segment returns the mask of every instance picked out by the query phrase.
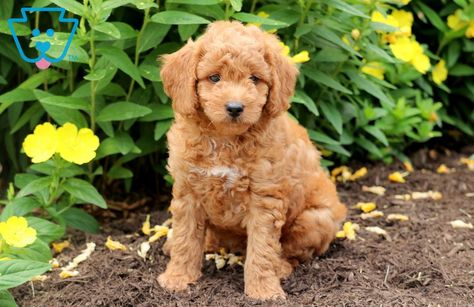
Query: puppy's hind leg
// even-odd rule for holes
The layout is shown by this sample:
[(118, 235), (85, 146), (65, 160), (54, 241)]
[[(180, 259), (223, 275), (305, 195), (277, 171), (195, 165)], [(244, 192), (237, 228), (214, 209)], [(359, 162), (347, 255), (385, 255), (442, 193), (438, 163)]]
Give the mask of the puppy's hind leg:
[(305, 200), (305, 209), (298, 215), (290, 226), (282, 234), (282, 243), (283, 255), (295, 265), (299, 262), (303, 262), (309, 260), (315, 255), (320, 255), (327, 250), (337, 231), (346, 215), (347, 208), (339, 201), (334, 184), (327, 177), (315, 176), (313, 188), (307, 189)]

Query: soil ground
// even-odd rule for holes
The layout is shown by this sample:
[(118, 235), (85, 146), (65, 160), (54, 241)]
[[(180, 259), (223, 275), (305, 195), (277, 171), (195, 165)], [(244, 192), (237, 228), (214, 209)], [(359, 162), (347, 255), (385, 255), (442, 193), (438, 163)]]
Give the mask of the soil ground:
[[(355, 241), (337, 239), (325, 255), (299, 266), (287, 280), (281, 282), (288, 296), (287, 301), (259, 302), (244, 297), (243, 268), (237, 265), (217, 270), (213, 262), (204, 262), (203, 277), (185, 293), (175, 294), (164, 291), (156, 282), (156, 278), (164, 269), (168, 259), (162, 252), (163, 239), (153, 244), (149, 254), (150, 258), (145, 261), (137, 255), (137, 247), (147, 238), (138, 232), (149, 208), (145, 207), (127, 213), (126, 217), (106, 219), (103, 223), (103, 232), (98, 235), (88, 235), (78, 232), (71, 232), (68, 237), (74, 246), (57, 256), (63, 266), (85, 247), (85, 242), (95, 242), (97, 247), (91, 258), (79, 265), (80, 275), (69, 279), (59, 279), (57, 269), (49, 273), (47, 281), (29, 283), (12, 291), (20, 306), (42, 307), (69, 306), (255, 306), (474, 306), (474, 229), (454, 229), (448, 222), (458, 219), (474, 224), (474, 173), (459, 163), (459, 158), (469, 156), (474, 153), (474, 147), (469, 147), (458, 153), (450, 152), (420, 151), (413, 157), (415, 172), (409, 175), (405, 184), (388, 183), (387, 177), (390, 172), (403, 169), (400, 164), (386, 165), (381, 164), (367, 165), (369, 174), (356, 182), (337, 184), (341, 199), (350, 207), (360, 201), (375, 201), (386, 216), (391, 213), (401, 213), (409, 216), (410, 221), (388, 221), (384, 218), (361, 220), (359, 211), (353, 208), (349, 212), (348, 220), (361, 225)], [(394, 195), (428, 190), (438, 191), (443, 194), (442, 200), (420, 200), (404, 201), (395, 199)], [(103, 246), (108, 235), (134, 249), (125, 252), (109, 250)], [(363, 185), (381, 185), (387, 187), (387, 192), (383, 197), (361, 191)], [(366, 226), (379, 226), (389, 233), (391, 240), (366, 231)], [(152, 225), (163, 222), (167, 217), (167, 212), (151, 210)], [(436, 174), (436, 168), (442, 163), (456, 170), (449, 174)], [(354, 169), (362, 165), (353, 165)]]

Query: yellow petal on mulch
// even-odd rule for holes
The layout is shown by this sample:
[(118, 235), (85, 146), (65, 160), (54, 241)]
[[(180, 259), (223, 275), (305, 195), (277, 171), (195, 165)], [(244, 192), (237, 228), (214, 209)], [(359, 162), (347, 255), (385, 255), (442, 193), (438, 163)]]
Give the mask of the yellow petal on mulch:
[(231, 253), (227, 254), (229, 255), (227, 262), (228, 265), (238, 265), (243, 266), (243, 256), (238, 256)]
[(394, 195), (394, 198), (397, 199), (401, 200), (408, 201), (412, 199), (411, 194), (404, 194), (400, 195)]
[(64, 271), (71, 271), (78, 266), (78, 264), (88, 259), (95, 250), (96, 244), (92, 242), (86, 244), (86, 249), (85, 249), (77, 256), (70, 262), (69, 262), (67, 266), (62, 269)]
[(371, 212), (371, 211), (375, 210), (377, 206), (376, 205), (374, 202), (358, 202), (354, 207), (358, 209), (359, 209), (365, 213)]
[(337, 237), (335, 238), (340, 238), (342, 239), (346, 237), (346, 235), (344, 231), (345, 230), (339, 230), (341, 231), (337, 231), (335, 236)]
[(461, 228), (470, 229), (474, 229), (474, 227), (472, 223), (465, 223), (464, 221), (460, 220), (453, 220), (455, 221), (451, 221), (450, 223), (453, 228)]
[(56, 258), (52, 258), (49, 262), (50, 265), (51, 263), (52, 268), (58, 268), (60, 267), (60, 263), (59, 262)]
[(105, 244), (105, 245), (108, 249), (114, 251), (112, 250), (117, 250), (126, 251), (127, 249), (127, 247), (118, 241), (113, 241), (109, 235)]
[(225, 266), (226, 262), (226, 261), (221, 255), (217, 255), (215, 259), (216, 268), (219, 270), (223, 268)]
[(377, 226), (374, 226), (370, 227), (366, 227), (364, 228), (368, 231), (382, 236), (388, 240), (391, 240), (388, 238), (390, 238), (387, 232), (383, 229)]
[(405, 177), (409, 174), (405, 173), (403, 173), (403, 174), (397, 171), (398, 172), (391, 173), (388, 177), (388, 178), (391, 182), (398, 183), (404, 183), (407, 181), (403, 178)]
[(77, 276), (79, 275), (79, 272), (76, 270), (72, 271), (68, 270), (63, 270), (59, 275), (59, 276), (61, 279), (65, 279)]
[(408, 161), (404, 161), (403, 164), (404, 167), (407, 172), (412, 173), (414, 172), (414, 169), (412, 164)]
[(170, 227), (172, 224), (172, 219), (170, 218), (168, 219), (164, 222), (163, 221), (162, 226)]
[(451, 168), (450, 170), (445, 164), (441, 164), (437, 169), (436, 172), (439, 174), (447, 174), (451, 172)]
[(56, 243), (52, 243), (53, 250), (57, 253), (61, 253), (64, 249), (70, 247), (70, 242), (68, 240), (64, 240), (66, 241)]
[(207, 261), (214, 260), (216, 258), (217, 254), (215, 253), (209, 253), (211, 254), (206, 254), (205, 256), (205, 260)]
[(354, 173), (348, 178), (348, 180), (353, 181), (357, 180), (362, 177), (366, 175), (368, 172), (368, 171), (366, 167), (362, 167)]
[(468, 158), (461, 158), (460, 161), (460, 163), (467, 166), (469, 170), (474, 170), (474, 159)]
[(146, 258), (147, 254), (150, 249), (150, 245), (148, 241), (146, 241), (142, 243), (141, 242), (139, 250), (137, 252), (139, 256), (145, 260), (146, 260)]
[(46, 276), (47, 275), (38, 275), (33, 277), (32, 277), (30, 281), (34, 282), (37, 281), (43, 282), (50, 277)]
[(410, 218), (406, 215), (401, 214), (397, 214), (393, 213), (395, 214), (390, 214), (387, 216), (387, 220), (393, 220), (404, 221), (408, 221), (409, 219)]
[(150, 235), (151, 231), (150, 220), (150, 215), (147, 215), (146, 218), (145, 222), (142, 225), (141, 231), (146, 235)]
[(434, 200), (438, 200), (442, 199), (442, 193), (441, 193), (437, 191), (430, 191), (432, 190), (425, 192), (412, 192), (411, 197), (411, 198), (415, 200), (420, 199), (428, 199), (430, 198)]
[(373, 186), (367, 187), (369, 186), (363, 186), (361, 191), (368, 192), (381, 196), (383, 196), (385, 194), (386, 190), (384, 187), (380, 186)]
[(471, 198), (469, 197), (474, 197), (474, 193), (466, 193), (465, 196)]
[(350, 169), (346, 166), (341, 166), (336, 168), (331, 171), (331, 177), (332, 177), (334, 181), (345, 182), (352, 176), (352, 173)]
[(165, 226), (160, 225), (156, 225), (155, 227), (154, 225), (153, 231), (156, 233), (149, 238), (148, 242), (152, 243), (153, 242), (157, 241), (160, 238), (167, 235), (169, 230), (169, 228)]
[(383, 211), (375, 210), (367, 213), (361, 213), (360, 216), (361, 218), (365, 220), (365, 219), (376, 218), (383, 217), (384, 215)]

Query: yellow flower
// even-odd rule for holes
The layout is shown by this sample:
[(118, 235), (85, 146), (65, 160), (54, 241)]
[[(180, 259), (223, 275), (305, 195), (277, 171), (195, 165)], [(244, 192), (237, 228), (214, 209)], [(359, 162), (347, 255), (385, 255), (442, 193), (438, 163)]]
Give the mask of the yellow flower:
[(36, 126), (33, 134), (28, 135), (25, 139), (23, 143), (23, 148), (27, 156), (31, 158), (33, 163), (39, 163), (44, 162), (48, 160), (53, 156), (57, 149), (58, 143), (57, 131), (55, 127), (50, 123), (46, 122), (46, 123)]
[(282, 42), (279, 42), (280, 46), (282, 47), (281, 52), (281, 54), (285, 56), (289, 56), (290, 52), (290, 50), (289, 46), (288, 46)]
[(353, 29), (351, 32), (351, 35), (354, 40), (358, 40), (359, 39), (361, 34), (360, 32), (361, 31), (357, 29)]
[(466, 28), (465, 36), (468, 38), (474, 38), (474, 20), (471, 20), (469, 23), (469, 25), (467, 29)]
[(390, 48), (395, 57), (405, 62), (408, 62), (413, 65), (416, 70), (423, 74), (429, 70), (430, 66), (430, 62), (428, 57), (423, 53), (423, 49), (419, 43), (415, 40), (411, 39), (407, 37), (400, 37), (394, 43), (390, 45)]
[(397, 28), (399, 27), (399, 23), (397, 19), (390, 15), (384, 16), (381, 12), (377, 11), (373, 11), (371, 15), (371, 21), (374, 22), (381, 23)]
[(415, 69), (421, 73), (424, 74), (428, 71), (431, 66), (430, 62), (429, 57), (422, 53), (417, 53), (414, 58), (412, 62), (411, 62)]
[(439, 85), (440, 84), (447, 79), (448, 72), (445, 65), (445, 61), (444, 60), (440, 60), (439, 63), (434, 66), (432, 73), (432, 77), (434, 82)]
[(304, 63), (310, 60), (309, 53), (308, 51), (304, 50), (297, 54), (292, 57), (293, 62), (296, 63)]
[(391, 15), (398, 23), (399, 31), (397, 31), (397, 34), (405, 35), (410, 36), (412, 31), (411, 29), (414, 21), (413, 14), (409, 12), (402, 10), (395, 10), (391, 13), (390, 17)]
[(366, 74), (370, 75), (378, 79), (383, 80), (384, 80), (384, 77), (385, 69), (381, 63), (377, 62), (368, 62), (366, 65), (362, 66), (361, 71)]
[(458, 9), (459, 10), (456, 10), (454, 14), (448, 16), (447, 21), (448, 27), (455, 31), (459, 30), (467, 25), (467, 22), (461, 20), (462, 14), (462, 10)]
[(91, 161), (96, 155), (95, 151), (99, 145), (99, 141), (98, 137), (94, 135), (93, 131), (87, 128), (83, 128), (78, 131), (78, 129), (74, 124), (66, 123), (57, 130), (59, 142), (58, 151), (61, 157), (66, 160), (80, 165)]
[(0, 222), (0, 234), (8, 245), (15, 247), (22, 248), (33, 243), (36, 239), (36, 230), (28, 226), (27, 220), (23, 217), (12, 216), (5, 222)]

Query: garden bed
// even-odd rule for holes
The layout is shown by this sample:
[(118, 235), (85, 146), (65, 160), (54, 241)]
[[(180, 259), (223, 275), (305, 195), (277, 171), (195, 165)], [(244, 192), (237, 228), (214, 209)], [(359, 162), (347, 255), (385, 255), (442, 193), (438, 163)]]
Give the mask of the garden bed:
[[(349, 211), (348, 220), (361, 225), (355, 241), (337, 239), (325, 256), (298, 267), (290, 277), (281, 284), (288, 295), (287, 301), (278, 301), (274, 305), (362, 306), (377, 305), (420, 305), (465, 306), (474, 301), (474, 229), (454, 229), (448, 222), (459, 219), (469, 223), (474, 221), (474, 197), (470, 197), (474, 191), (474, 175), (465, 165), (459, 165), (459, 159), (473, 154), (474, 148), (470, 147), (459, 153), (448, 152), (437, 154), (421, 151), (413, 157), (415, 172), (409, 175), (405, 184), (389, 183), (386, 176), (402, 167), (398, 164), (388, 166), (381, 164), (368, 166), (369, 174), (358, 181), (338, 184), (339, 195), (349, 207), (360, 201), (375, 201), (385, 216), (391, 213), (402, 213), (409, 217), (410, 221), (388, 221), (384, 218), (362, 220), (359, 216), (359, 211), (354, 208)], [(98, 235), (86, 235), (80, 232), (69, 232), (69, 238), (73, 246), (57, 256), (62, 266), (84, 249), (86, 242), (96, 242), (97, 248), (90, 258), (79, 265), (80, 276), (60, 280), (57, 269), (49, 273), (47, 281), (28, 283), (12, 291), (20, 306), (205, 306), (233, 306), (258, 305), (262, 303), (247, 299), (244, 295), (243, 268), (237, 265), (217, 270), (213, 262), (206, 262), (203, 269), (203, 277), (184, 294), (171, 294), (160, 288), (156, 281), (158, 274), (163, 271), (168, 260), (161, 250), (163, 239), (152, 244), (148, 254), (152, 258), (145, 261), (136, 254), (137, 247), (147, 238), (139, 231), (149, 208), (143, 207), (121, 218), (103, 220), (103, 232)], [(394, 195), (428, 190), (439, 191), (444, 195), (441, 200), (413, 200), (407, 201), (395, 199)], [(104, 245), (108, 235), (134, 249), (125, 252), (108, 250)], [(363, 186), (380, 185), (387, 187), (386, 195), (380, 196), (360, 191)], [(378, 226), (388, 231), (391, 241), (364, 230), (366, 226)], [(152, 225), (163, 222), (167, 217), (166, 212), (151, 210)], [(437, 174), (436, 169), (442, 162), (456, 171), (446, 174)]]

